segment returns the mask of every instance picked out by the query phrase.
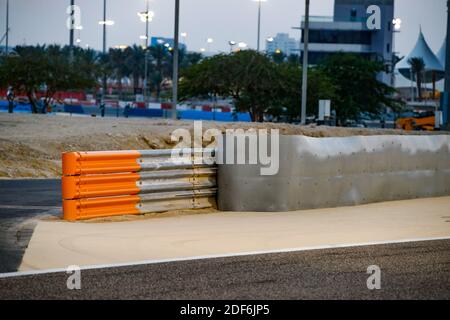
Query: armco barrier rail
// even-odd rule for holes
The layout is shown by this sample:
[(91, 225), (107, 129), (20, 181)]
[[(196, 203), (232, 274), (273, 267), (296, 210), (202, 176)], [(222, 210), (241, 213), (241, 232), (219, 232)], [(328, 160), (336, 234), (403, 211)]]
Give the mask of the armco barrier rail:
[(202, 149), (199, 153), (204, 156), (201, 164), (194, 164), (194, 156), (200, 156), (190, 149), (185, 151), (183, 158), (171, 158), (172, 150), (118, 151), (94, 152), (72, 152), (64, 153), (62, 157), (63, 165), (62, 190), (64, 219), (73, 221), (98, 217), (131, 214), (138, 214), (183, 209), (207, 208), (215, 205), (216, 187), (216, 167), (214, 163), (214, 149)]

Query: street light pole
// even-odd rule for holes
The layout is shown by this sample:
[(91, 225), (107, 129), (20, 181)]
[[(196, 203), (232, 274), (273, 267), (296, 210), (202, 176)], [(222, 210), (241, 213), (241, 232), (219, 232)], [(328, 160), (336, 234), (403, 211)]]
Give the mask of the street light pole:
[(257, 42), (257, 50), (259, 53), (260, 49), (260, 41), (261, 23), (261, 0), (259, 0), (258, 3), (258, 21)]
[(235, 41), (231, 40), (228, 42), (230, 46), (230, 53), (234, 52), (233, 51), (234, 46), (237, 44)]
[(305, 0), (305, 19), (304, 36), (303, 65), (302, 90), (301, 113), (301, 124), (304, 125), (306, 124), (306, 116), (307, 94), (307, 89), (308, 55), (309, 30), (309, 12), (310, 0)]
[(74, 17), (74, 0), (71, 0), (70, 3), (70, 20), (70, 27), (69, 31), (70, 31), (69, 37), (69, 41), (70, 49), (73, 50), (74, 42), (74, 25), (73, 21)]
[(5, 49), (6, 54), (8, 54), (9, 38), (9, 0), (7, 0), (6, 5), (6, 51)]
[[(105, 58), (106, 52), (106, 9), (107, 5), (106, 0), (103, 0), (103, 51), (102, 51)], [(107, 81), (106, 74), (104, 74), (103, 77), (103, 82), (102, 99), (101, 103), (103, 104), (105, 98), (107, 86)]]
[(145, 65), (144, 69), (145, 74), (144, 79), (144, 88), (143, 92), (144, 98), (144, 102), (147, 108), (147, 98), (148, 78), (148, 54), (149, 34), (149, 5), (148, 0), (146, 0), (146, 11), (145, 15), (146, 19), (146, 23), (145, 48)]
[(177, 119), (177, 112), (178, 90), (178, 70), (179, 48), (179, 20), (180, 2), (179, 0), (175, 0), (175, 15), (174, 36), (173, 59), (173, 85), (172, 108), (172, 119)]
[(447, 28), (446, 49), (446, 53), (445, 86), (445, 90), (444, 99), (446, 99), (447, 111), (447, 120), (446, 118), (447, 125), (447, 129), (450, 130), (450, 0), (448, 0), (447, 3), (447, 8), (448, 12), (447, 17)]
[(69, 36), (69, 40), (70, 56), (70, 60), (71, 64), (73, 62), (74, 52), (73, 53), (74, 47), (74, 17), (75, 11), (74, 7), (75, 3), (75, 0), (71, 0), (70, 5), (70, 27), (69, 32), (70, 30)]
[(106, 7), (107, 5), (106, 0), (103, 0), (103, 54), (106, 54)]

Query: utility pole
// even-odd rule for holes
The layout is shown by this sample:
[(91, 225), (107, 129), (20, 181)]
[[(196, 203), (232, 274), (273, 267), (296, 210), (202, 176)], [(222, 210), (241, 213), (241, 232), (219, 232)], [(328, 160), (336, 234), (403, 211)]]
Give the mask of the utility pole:
[(71, 0), (70, 2), (71, 10), (70, 15), (71, 23), (69, 31), (70, 31), (69, 37), (69, 41), (71, 50), (73, 50), (74, 42), (74, 4), (75, 6), (74, 1), (75, 0)]
[[(106, 54), (106, 4), (106, 0), (103, 0), (103, 52), (102, 50), (104, 58)], [(106, 74), (104, 74), (103, 77), (103, 83), (102, 96), (102, 100), (101, 102), (103, 105), (105, 97), (107, 88), (107, 81)]]
[(308, 57), (308, 53), (309, 31), (309, 12), (310, 0), (305, 0), (305, 6), (306, 4), (305, 13), (304, 39), (303, 61), (303, 65), (302, 90), (301, 113), (301, 124), (304, 125), (306, 124), (306, 116), (307, 94), (307, 87)]
[(74, 15), (75, 11), (74, 7), (75, 3), (75, 0), (71, 0), (70, 5), (70, 22), (69, 37), (70, 55), (70, 59), (71, 63), (73, 62), (73, 58), (74, 42)]
[(172, 109), (172, 119), (177, 119), (177, 113), (178, 91), (178, 80), (179, 46), (179, 20), (180, 2), (179, 0), (175, 0), (175, 14), (174, 37), (173, 60), (173, 86)]
[(447, 130), (450, 130), (450, 105), (449, 107), (450, 101), (450, 0), (447, 0), (447, 8), (448, 12), (447, 17), (447, 27), (446, 50), (446, 58), (445, 81), (445, 86), (444, 101), (444, 105), (446, 105), (447, 109), (447, 116), (444, 120), (446, 123)]
[(149, 32), (149, 1), (146, 1), (146, 11), (145, 15), (146, 19), (146, 32), (145, 57), (145, 65), (144, 70), (145, 68), (144, 85), (144, 89), (143, 91), (145, 107), (147, 108), (147, 98), (148, 78), (148, 62)]
[(9, 48), (9, 0), (7, 0), (6, 5), (6, 51), (5, 49), (6, 54), (8, 54)]
[(106, 0), (103, 0), (103, 54), (106, 54)]
[(258, 0), (258, 21), (257, 38), (257, 50), (259, 53), (260, 49), (260, 42), (261, 24), (261, 0)]

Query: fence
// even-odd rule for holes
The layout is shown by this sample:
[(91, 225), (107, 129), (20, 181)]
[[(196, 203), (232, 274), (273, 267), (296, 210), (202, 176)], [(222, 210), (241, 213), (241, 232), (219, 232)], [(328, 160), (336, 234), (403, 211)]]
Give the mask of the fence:
[[(192, 110), (177, 110), (177, 117), (182, 120), (201, 120), (225, 122), (231, 122), (235, 121), (246, 122), (251, 122), (251, 116), (247, 113), (219, 112)], [(125, 115), (125, 109), (120, 107), (111, 107), (107, 106), (105, 109), (105, 116), (110, 117), (118, 117), (122, 118), (126, 116), (131, 117), (154, 118), (171, 118), (171, 110), (159, 109), (146, 109), (132, 108), (127, 111), (127, 115)], [(78, 114), (87, 116), (92, 115), (100, 116), (100, 110), (98, 106), (89, 106), (78, 104), (70, 104), (65, 105), (52, 105), (52, 112)], [(31, 105), (15, 103), (14, 112), (31, 113)], [(0, 101), (0, 112), (5, 112), (8, 107), (8, 101)]]
[[(217, 189), (216, 178), (216, 168), (213, 149), (204, 149), (196, 151), (189, 149), (179, 150), (110, 151), (102, 152), (74, 152), (64, 153), (62, 157), (63, 163), (62, 193), (64, 219), (73, 221), (98, 217), (131, 214), (140, 214), (152, 212), (161, 212), (173, 210), (205, 208), (214, 206)], [(172, 152), (182, 156), (172, 158)]]

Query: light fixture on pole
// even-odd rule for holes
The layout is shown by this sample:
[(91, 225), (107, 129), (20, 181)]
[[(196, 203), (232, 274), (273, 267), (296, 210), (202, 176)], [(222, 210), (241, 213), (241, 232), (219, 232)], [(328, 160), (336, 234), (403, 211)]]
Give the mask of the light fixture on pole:
[[(107, 0), (103, 0), (103, 20), (99, 21), (99, 25), (102, 25), (103, 29), (103, 47), (102, 49), (103, 55), (106, 55), (107, 48), (106, 41), (106, 27), (114, 25), (114, 21), (112, 20), (107, 20), (106, 18)], [(102, 103), (104, 103), (105, 93), (106, 95), (107, 80), (106, 75), (107, 74), (103, 75), (102, 98)]]
[(239, 41), (238, 46), (240, 49), (244, 49), (248, 47), (248, 45), (244, 42), (240, 42)]
[(107, 49), (106, 38), (106, 27), (108, 26), (112, 26), (116, 23), (112, 20), (107, 20), (106, 17), (107, 4), (107, 0), (103, 0), (103, 20), (102, 20), (98, 22), (103, 28), (103, 48), (102, 50), (103, 54), (106, 54)]
[(10, 31), (9, 24), (9, 0), (7, 0), (6, 5), (6, 32), (5, 36), (6, 38), (5, 42), (6, 46), (6, 50), (5, 51), (7, 55), (9, 51), (9, 29)]
[(258, 14), (257, 31), (257, 50), (259, 53), (260, 49), (260, 45), (261, 29), (261, 4), (262, 2), (266, 2), (268, 0), (254, 0), (252, 1), (258, 2)]
[(148, 57), (149, 35), (149, 22), (153, 20), (154, 14), (154, 12), (150, 11), (149, 10), (149, 0), (146, 0), (146, 11), (144, 12), (138, 12), (137, 14), (142, 22), (145, 22), (145, 36), (141, 36), (141, 39), (145, 40), (145, 44), (144, 49), (145, 51), (144, 72), (143, 95), (145, 104), (147, 103), (147, 99), (148, 77), (148, 63), (149, 55)]
[(82, 42), (81, 37), (81, 30), (83, 30), (83, 28), (80, 24), (79, 26), (77, 26), (76, 25), (75, 30), (77, 30), (77, 37), (75, 41), (78, 45)]
[(187, 38), (188, 34), (185, 32), (183, 32), (179, 35), (181, 36), (183, 40), (182, 42), (187, 46)]
[(178, 92), (178, 70), (179, 60), (178, 62), (179, 56), (179, 26), (180, 4), (180, 0), (175, 0), (175, 12), (174, 35), (173, 58), (173, 73), (172, 88), (173, 86), (172, 95), (172, 119), (177, 119), (177, 114)]
[(211, 45), (214, 41), (214, 39), (210, 37), (206, 39), (207, 44), (208, 52), (211, 52)]
[(304, 37), (303, 42), (304, 46), (303, 55), (303, 65), (302, 88), (301, 112), (301, 124), (304, 125), (306, 124), (306, 116), (307, 94), (307, 81), (308, 73), (307, 75), (308, 69), (308, 53), (309, 31), (309, 14), (310, 0), (305, 0), (305, 16)]
[(230, 44), (230, 52), (234, 52), (233, 51), (234, 46), (238, 43), (237, 42), (231, 40), (229, 41), (228, 42), (229, 46)]
[(112, 20), (102, 20), (98, 22), (99, 25), (106, 26), (111, 26), (115, 24), (116, 23)]
[(274, 51), (273, 50), (273, 46), (274, 48), (273, 42), (276, 40), (272, 37), (268, 37), (266, 40), (266, 52)]
[(71, 53), (71, 57), (73, 55), (74, 37), (74, 18), (75, 12), (74, 5), (75, 7), (75, 2), (76, 1), (72, 0), (70, 2), (70, 20), (69, 37), (69, 44)]
[(402, 21), (400, 18), (395, 18), (392, 20), (393, 30), (392, 43), (391, 48), (392, 46), (391, 53), (391, 57), (392, 55), (391, 62), (391, 67), (390, 65), (391, 71), (391, 87), (396, 87), (396, 76), (394, 71), (397, 63), (400, 62), (401, 59), (398, 58), (399, 53), (397, 52), (396, 51), (396, 34), (400, 32)]
[(393, 26), (394, 24), (394, 28), (395, 30), (399, 30), (401, 29), (401, 25), (402, 21), (400, 18), (394, 18), (392, 22)]

